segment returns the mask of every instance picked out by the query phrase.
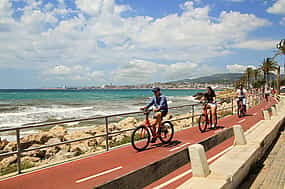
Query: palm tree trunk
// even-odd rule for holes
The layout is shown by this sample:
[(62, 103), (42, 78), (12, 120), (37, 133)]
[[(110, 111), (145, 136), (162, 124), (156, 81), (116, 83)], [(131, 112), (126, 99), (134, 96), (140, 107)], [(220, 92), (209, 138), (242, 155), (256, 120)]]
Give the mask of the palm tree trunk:
[(280, 66), (278, 66), (277, 69), (277, 92), (276, 90), (278, 96), (280, 93)]

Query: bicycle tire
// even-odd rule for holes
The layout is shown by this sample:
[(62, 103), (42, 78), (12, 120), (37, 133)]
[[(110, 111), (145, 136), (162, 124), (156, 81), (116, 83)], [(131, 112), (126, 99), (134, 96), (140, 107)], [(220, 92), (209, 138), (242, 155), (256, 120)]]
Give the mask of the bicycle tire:
[[(134, 149), (138, 151), (142, 151), (146, 149), (150, 142), (151, 135), (149, 129), (144, 125), (140, 125), (142, 126), (138, 126), (133, 132), (131, 138), (131, 142)], [(143, 131), (143, 136), (141, 135), (142, 133)], [(145, 144), (142, 143), (145, 142)], [(147, 141), (144, 141), (145, 140)]]
[(239, 101), (237, 112), (238, 117), (241, 118), (242, 116), (242, 106), (240, 102)]
[[(170, 143), (174, 135), (174, 128), (173, 124), (170, 121), (166, 121), (162, 123), (161, 126), (158, 131), (160, 141), (165, 144), (168, 143)], [(163, 138), (163, 134), (166, 134), (161, 132), (165, 132), (165, 130), (166, 128), (169, 135), (169, 131), (171, 132), (169, 136), (169, 138), (165, 139), (167, 138)]]
[(208, 124), (208, 116), (205, 115), (205, 114), (201, 114), (203, 115), (200, 115), (198, 125), (198, 129), (199, 127), (200, 132), (205, 132), (207, 128)]

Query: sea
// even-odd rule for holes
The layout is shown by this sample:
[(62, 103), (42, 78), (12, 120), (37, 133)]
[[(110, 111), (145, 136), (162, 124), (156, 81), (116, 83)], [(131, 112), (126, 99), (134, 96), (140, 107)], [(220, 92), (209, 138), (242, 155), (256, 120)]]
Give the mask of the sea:
[[(20, 90), (16, 89), (10, 90), (2, 89), (0, 92), (0, 129), (4, 128), (17, 127), (27, 124), (57, 120), (83, 118), (106, 115), (138, 111), (138, 109), (148, 103), (152, 95), (153, 95), (150, 89), (106, 89), (84, 90)], [(206, 90), (190, 89), (184, 90), (180, 89), (174, 90), (175, 89), (168, 90), (166, 89), (161, 92), (167, 97), (169, 106), (170, 107), (194, 103), (193, 95), (199, 92), (203, 92)]]

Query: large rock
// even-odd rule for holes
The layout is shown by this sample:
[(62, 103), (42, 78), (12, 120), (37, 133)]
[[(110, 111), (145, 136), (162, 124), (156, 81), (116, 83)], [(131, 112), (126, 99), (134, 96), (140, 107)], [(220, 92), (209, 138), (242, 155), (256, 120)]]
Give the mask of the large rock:
[(74, 140), (82, 138), (92, 137), (93, 135), (85, 133), (85, 131), (75, 131), (75, 132), (68, 134), (64, 136), (64, 140), (67, 141)]
[(53, 146), (55, 147), (51, 147), (47, 148), (45, 155), (45, 158), (48, 159), (49, 159), (55, 156), (55, 154), (59, 152), (61, 149), (57, 146)]
[(117, 126), (118, 127), (121, 129), (125, 129), (134, 128), (136, 126), (137, 122), (137, 120), (133, 117), (129, 117), (119, 122)]
[[(76, 139), (92, 137), (93, 135), (85, 133), (85, 131), (77, 131), (75, 132), (64, 136), (64, 140), (68, 141), (72, 140), (76, 140)], [(98, 143), (96, 139), (95, 138), (93, 139), (85, 140), (77, 142), (71, 143), (71, 146), (75, 145), (82, 144), (86, 145), (88, 148), (88, 146), (92, 147), (93, 145), (93, 147), (97, 145)]]
[(84, 144), (74, 144), (76, 145), (71, 145), (70, 152), (75, 152), (79, 154), (82, 154), (90, 151), (90, 147), (89, 149), (88, 146)]
[(17, 143), (13, 141), (14, 142), (10, 142), (4, 147), (3, 151), (9, 152), (14, 151), (18, 150), (17, 149)]
[(53, 137), (52, 135), (51, 135), (47, 132), (41, 132), (43, 133), (29, 135), (25, 136), (21, 139), (21, 144), (23, 149), (27, 148), (33, 145), (34, 144), (42, 144), (46, 143), (49, 139)]
[(3, 168), (4, 168), (16, 162), (17, 160), (17, 159), (16, 155), (14, 155), (3, 159), (0, 163), (0, 169)]
[(169, 120), (173, 118), (173, 115), (171, 114), (167, 114), (165, 118), (165, 120)]
[(0, 137), (0, 150), (3, 150), (5, 146), (9, 143), (6, 139), (2, 140), (1, 139)]
[[(37, 157), (41, 159), (45, 158), (46, 149), (38, 149), (36, 150), (30, 151), (22, 153), (22, 156), (24, 156)], [(33, 144), (33, 145), (28, 148), (28, 149), (35, 148), (40, 146), (42, 145), (37, 144)]]
[[(70, 144), (64, 144), (56, 146), (56, 149), (63, 150), (67, 152), (70, 150)], [(46, 145), (50, 145), (58, 143), (59, 143), (62, 141), (58, 138), (52, 138), (46, 143), (44, 144)]]
[(24, 162), (24, 161), (34, 163), (38, 162), (42, 159), (38, 157), (24, 156), (26, 157), (21, 158), (21, 161)]
[(67, 130), (67, 129), (62, 126), (56, 126), (54, 127), (49, 130), (49, 133), (56, 137), (60, 138), (62, 140), (67, 133), (68, 133)]
[(83, 132), (87, 133), (85, 134), (89, 134), (94, 136), (99, 132), (95, 129), (91, 129)]
[(50, 145), (58, 143), (59, 143), (62, 141), (58, 138), (51, 138), (44, 144), (46, 145)]

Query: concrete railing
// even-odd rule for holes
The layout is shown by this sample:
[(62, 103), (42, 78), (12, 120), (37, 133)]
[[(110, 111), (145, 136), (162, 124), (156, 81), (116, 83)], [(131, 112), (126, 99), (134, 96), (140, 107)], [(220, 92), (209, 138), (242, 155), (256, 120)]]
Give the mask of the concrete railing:
[[(284, 127), (285, 123), (285, 97), (281, 97), (279, 102), (271, 107), (271, 113), (264, 109), (263, 114), (265, 119), (258, 123), (244, 134), (241, 126), (234, 126), (234, 130), (235, 142), (233, 147), (220, 158), (210, 165), (204, 160), (205, 151), (198, 147), (199, 143), (189, 147), (189, 151), (192, 152), (190, 157), (192, 169), (193, 177), (179, 187), (179, 189), (199, 189), (203, 188), (220, 189), (237, 188), (248, 174), (252, 166), (263, 157), (278, 135), (281, 127)], [(197, 152), (193, 152), (194, 149)]]

